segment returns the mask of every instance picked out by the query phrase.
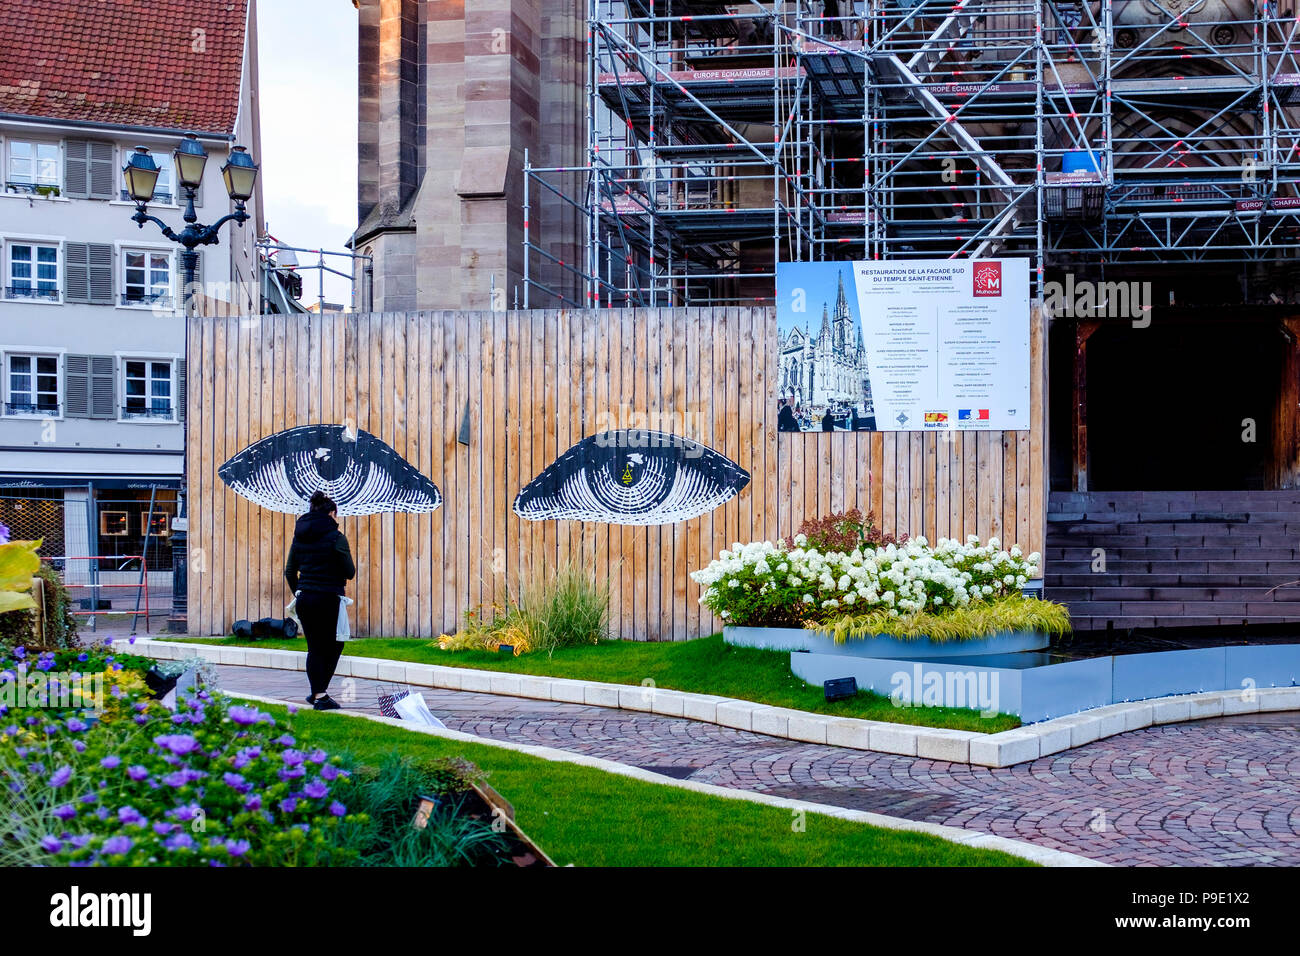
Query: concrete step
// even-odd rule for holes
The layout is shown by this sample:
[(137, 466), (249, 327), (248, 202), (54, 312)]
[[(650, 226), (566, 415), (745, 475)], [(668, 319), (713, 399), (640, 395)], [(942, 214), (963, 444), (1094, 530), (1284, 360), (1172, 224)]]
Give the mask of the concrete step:
[[(1255, 579), (1262, 577), (1277, 583), (1300, 579), (1300, 561), (1266, 561), (1262, 562), (1242, 561), (1130, 561), (1111, 558), (1107, 560), (1105, 574), (1109, 576), (1131, 574), (1174, 575), (1180, 576), (1197, 575), (1212, 579), (1210, 583), (1244, 583), (1255, 584), (1260, 582)], [(1091, 559), (1084, 561), (1049, 561), (1047, 575), (1088, 575), (1101, 572), (1093, 572)]]
[[(1045, 576), (1045, 587), (1050, 588), (1085, 588), (1101, 586), (1144, 588), (1163, 587), (1191, 587), (1208, 588), (1231, 587), (1268, 589), (1300, 579), (1300, 573), (1291, 578), (1285, 575), (1251, 574), (1232, 576), (1204, 574), (1181, 574), (1173, 573), (1155, 574), (1135, 572), (1118, 573), (1109, 570), (1104, 574), (1081, 573), (1077, 574), (1056, 574), (1050, 573)], [(1300, 593), (1300, 585), (1285, 589)]]
[[(1098, 617), (1072, 617), (1072, 629), (1077, 632), (1092, 630), (1105, 631), (1109, 622), (1116, 630), (1189, 627), (1241, 626), (1242, 620), (1218, 617), (1203, 617), (1183, 615), (1173, 616), (1119, 615), (1110, 615)], [(1300, 624), (1300, 618), (1289, 616), (1276, 616), (1253, 615), (1247, 623), (1265, 625)]]
[(1093, 512), (1216, 511), (1251, 512), (1268, 511), (1300, 511), (1300, 489), (1276, 491), (1173, 491), (1095, 492), (1053, 492), (1049, 494), (1048, 513)]
[(1100, 549), (1108, 566), (1115, 561), (1208, 562), (1240, 561), (1253, 563), (1270, 562), (1292, 562), (1300, 566), (1300, 548), (1229, 547), (1128, 547), (1105, 545), (1060, 547), (1049, 543), (1043, 552), (1050, 570), (1057, 570), (1056, 563), (1084, 563), (1091, 565)]
[(1060, 522), (1049, 525), (1047, 532), (1048, 539), (1085, 537), (1095, 535), (1144, 536), (1174, 535), (1192, 537), (1256, 537), (1267, 536), (1300, 541), (1300, 516), (1284, 516), (1273, 512), (1273, 521), (1225, 520), (1188, 521), (1181, 520), (1070, 522)]
[[(1073, 605), (1079, 602), (1110, 602), (1114, 601), (1173, 602), (1181, 603), (1228, 602), (1236, 604), (1300, 604), (1300, 588), (1271, 591), (1269, 587), (1163, 585), (1151, 587), (1139, 587), (1115, 585), (1086, 587), (1061, 587), (1045, 586), (1044, 594), (1048, 599)], [(1278, 613), (1290, 613), (1289, 607)]]
[(1222, 618), (1232, 623), (1239, 623), (1243, 620), (1254, 622), (1256, 617), (1263, 619), (1300, 620), (1300, 602), (1247, 601), (1071, 601), (1067, 602), (1071, 618), (1162, 617)]

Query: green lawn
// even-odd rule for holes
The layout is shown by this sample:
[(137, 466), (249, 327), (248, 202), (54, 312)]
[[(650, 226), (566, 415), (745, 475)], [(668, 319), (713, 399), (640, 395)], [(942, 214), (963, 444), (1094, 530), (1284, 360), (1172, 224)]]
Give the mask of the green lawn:
[[(604, 866), (1031, 866), (1031, 862), (995, 851), (969, 848), (924, 834), (894, 831), (813, 814), (797, 819), (790, 811), (635, 780), (593, 768), (555, 762), (490, 746), (444, 739), (339, 714), (303, 710), (288, 719), (298, 740), (368, 762), (397, 751), (419, 758), (462, 756), (488, 772), (488, 782), (514, 805), (518, 823), (559, 865)], [(258, 707), (286, 719), (285, 708), (258, 703)]]
[[(422, 638), (370, 638), (351, 641), (346, 650), (348, 655), (634, 685), (649, 679), (659, 688), (717, 695), (824, 714), (992, 733), (1021, 726), (1018, 717), (1002, 714), (985, 719), (975, 710), (936, 707), (896, 708), (888, 697), (861, 691), (854, 699), (827, 703), (820, 686), (807, 684), (790, 672), (788, 653), (728, 646), (719, 634), (684, 642), (607, 641), (602, 644), (558, 650), (552, 658), (542, 654), (512, 656), (483, 651), (444, 651)], [(255, 641), (257, 647), (306, 651), (305, 639)], [(221, 639), (188, 639), (194, 642), (247, 646), (254, 642), (232, 637)]]

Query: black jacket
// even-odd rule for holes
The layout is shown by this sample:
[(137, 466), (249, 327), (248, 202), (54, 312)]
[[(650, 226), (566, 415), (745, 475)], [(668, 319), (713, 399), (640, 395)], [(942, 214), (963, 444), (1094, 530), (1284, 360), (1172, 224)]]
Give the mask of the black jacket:
[(355, 577), (355, 567), (346, 538), (339, 529), (336, 521), (329, 514), (309, 513), (298, 517), (285, 568), (285, 576), (292, 591), (318, 591), (343, 595), (346, 581)]

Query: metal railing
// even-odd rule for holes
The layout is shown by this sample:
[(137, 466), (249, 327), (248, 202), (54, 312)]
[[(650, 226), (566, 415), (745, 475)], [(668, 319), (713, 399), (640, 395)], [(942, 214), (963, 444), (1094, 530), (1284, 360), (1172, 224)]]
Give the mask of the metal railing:
[[(171, 205), (176, 203), (172, 193), (164, 190), (154, 190), (152, 204)], [(134, 202), (128, 190), (123, 188), (120, 192), (120, 197), (122, 201), (127, 201)]]
[(167, 308), (171, 308), (172, 298), (169, 293), (157, 293), (135, 292), (128, 291), (121, 294), (120, 303), (124, 306), (149, 306)]
[(34, 415), (58, 417), (61, 406), (57, 403), (50, 404), (46, 403), (12, 402), (7, 400), (4, 406), (6, 415)]
[(42, 288), (38, 285), (4, 286), (4, 299), (40, 299), (56, 302), (61, 300), (61, 293), (57, 286), (53, 288)]
[(140, 406), (124, 406), (121, 410), (121, 417), (125, 420), (137, 419), (174, 421), (174, 410), (170, 402), (165, 406), (152, 405), (148, 407)]

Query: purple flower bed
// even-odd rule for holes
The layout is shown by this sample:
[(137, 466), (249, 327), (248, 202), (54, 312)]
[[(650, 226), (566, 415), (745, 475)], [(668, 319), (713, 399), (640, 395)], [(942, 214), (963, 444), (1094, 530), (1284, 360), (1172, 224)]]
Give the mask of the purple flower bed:
[[(339, 827), (366, 821), (364, 816), (350, 815), (342, 790), (349, 777), (340, 757), (304, 747), (271, 715), (252, 707), (234, 706), (202, 689), (186, 698), (171, 712), (139, 690), (119, 689), (105, 711), (0, 708), (0, 815), (0, 863), (29, 862), (62, 865), (228, 866), (233, 865), (330, 865), (350, 862), (356, 855), (338, 836)], [(50, 671), (58, 662), (20, 649), (0, 657), (0, 672), (24, 662)], [(115, 662), (102, 660), (80, 663), (112, 668)]]

